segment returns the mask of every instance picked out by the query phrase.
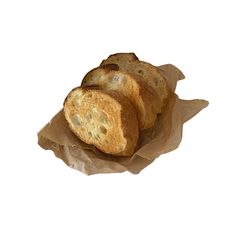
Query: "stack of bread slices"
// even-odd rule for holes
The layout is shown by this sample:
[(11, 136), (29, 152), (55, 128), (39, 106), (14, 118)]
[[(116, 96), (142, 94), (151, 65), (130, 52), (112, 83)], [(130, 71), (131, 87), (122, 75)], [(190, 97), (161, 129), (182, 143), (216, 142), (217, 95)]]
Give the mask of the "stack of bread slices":
[(161, 113), (168, 100), (169, 94), (169, 90), (165, 78), (161, 76), (158, 68), (146, 62), (140, 61), (134, 53), (118, 53), (110, 56), (102, 62), (100, 66), (88, 72), (83, 79), (80, 87), (74, 88), (67, 96), (64, 103), (64, 114), (71, 130), (78, 138), (86, 143), (94, 146), (103, 152), (117, 156), (130, 156), (135, 152), (140, 132), (141, 131), (152, 127), (156, 121), (157, 115)]

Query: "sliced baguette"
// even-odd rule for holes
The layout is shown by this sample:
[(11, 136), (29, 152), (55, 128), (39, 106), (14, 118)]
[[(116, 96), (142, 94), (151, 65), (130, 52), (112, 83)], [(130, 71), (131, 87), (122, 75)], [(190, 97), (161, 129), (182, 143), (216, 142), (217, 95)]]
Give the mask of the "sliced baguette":
[(87, 144), (92, 144), (102, 151), (109, 154), (123, 156), (129, 156), (133, 154), (138, 140), (139, 132), (137, 116), (135, 109), (128, 99), (114, 91), (106, 91), (95, 88), (83, 88), (79, 87), (72, 90), (68, 95), (64, 103), (64, 114), (70, 128), (74, 134)]
[(111, 64), (96, 68), (87, 73), (82, 82), (82, 86), (88, 86), (95, 85), (107, 90), (113, 90), (117, 91), (128, 98), (132, 103), (137, 110), (140, 130), (146, 129), (152, 127), (154, 124), (158, 113), (160, 113), (161, 109), (160, 105), (161, 105), (160, 101), (156, 95), (154, 90), (143, 81), (143, 79), (136, 75), (134, 76), (128, 73), (120, 71), (116, 71), (119, 69), (117, 65)]
[(168, 99), (169, 95), (170, 92), (166, 81), (159, 71), (158, 68), (149, 63), (143, 61), (139, 61), (138, 57), (133, 53), (118, 53), (110, 56), (105, 60), (102, 61), (101, 66), (108, 64), (116, 64), (118, 65), (120, 70), (123, 71), (137, 75), (141, 76), (144, 80), (147, 83), (155, 90), (158, 97), (160, 98), (161, 102), (161, 107), (164, 107)]

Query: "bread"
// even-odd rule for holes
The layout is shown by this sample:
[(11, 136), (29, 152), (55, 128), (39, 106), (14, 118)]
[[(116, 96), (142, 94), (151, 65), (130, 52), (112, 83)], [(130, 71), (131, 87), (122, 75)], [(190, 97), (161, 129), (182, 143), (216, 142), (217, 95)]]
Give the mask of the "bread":
[(138, 57), (133, 53), (118, 53), (116, 54), (110, 55), (107, 59), (102, 61), (101, 66), (108, 64), (116, 64), (118, 65), (120, 70), (123, 71), (137, 75), (141, 76), (146, 83), (154, 89), (157, 95), (160, 99), (162, 108), (164, 107), (168, 99), (169, 95), (169, 91), (167, 83), (165, 79), (160, 73), (157, 67), (156, 67), (149, 63), (143, 61), (139, 61)]
[(140, 76), (135, 75), (135, 76), (132, 75), (123, 71), (118, 71), (119, 67), (113, 64), (109, 64), (101, 67), (96, 68), (87, 73), (82, 82), (82, 86), (87, 86), (96, 85), (106, 90), (112, 90), (117, 91), (129, 99), (137, 110), (138, 117), (140, 130), (146, 129), (151, 127), (154, 125), (157, 115), (161, 109), (160, 105), (161, 105), (160, 101), (154, 90), (147, 84), (143, 80)]
[(135, 61), (139, 61), (138, 57), (133, 53), (116, 53), (111, 55), (106, 59), (102, 61), (101, 65), (111, 64), (115, 64), (119, 65), (120, 68), (127, 68), (127, 65)]
[(94, 145), (100, 150), (109, 154), (123, 156), (129, 156), (133, 154), (138, 140), (139, 132), (137, 116), (136, 112), (132, 104), (122, 95), (114, 91), (107, 91), (89, 87), (85, 88), (78, 87), (72, 90), (68, 95), (64, 103), (64, 114), (70, 128), (76, 136), (86, 143)]

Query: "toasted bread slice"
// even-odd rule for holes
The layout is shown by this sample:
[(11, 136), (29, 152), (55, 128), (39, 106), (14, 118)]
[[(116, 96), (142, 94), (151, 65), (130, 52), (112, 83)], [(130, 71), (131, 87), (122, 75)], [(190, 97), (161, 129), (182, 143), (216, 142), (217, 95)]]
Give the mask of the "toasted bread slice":
[(74, 134), (87, 144), (92, 144), (102, 151), (109, 154), (123, 156), (129, 156), (133, 154), (138, 140), (139, 132), (137, 116), (135, 109), (128, 99), (114, 91), (106, 91), (95, 88), (83, 88), (79, 87), (72, 90), (68, 95), (64, 103), (64, 111), (65, 117), (68, 122), (70, 128)]
[(137, 57), (134, 53), (118, 53), (108, 57), (107, 59), (102, 61), (101, 66), (108, 64), (116, 64), (118, 65), (120, 70), (123, 71), (137, 75), (141, 76), (144, 80), (147, 83), (155, 90), (157, 94), (161, 101), (162, 107), (165, 105), (169, 96), (169, 89), (166, 81), (157, 68), (151, 64), (143, 61), (139, 61)]
[(161, 104), (153, 89), (149, 86), (138, 76), (134, 76), (125, 72), (117, 71), (119, 69), (117, 65), (113, 64), (104, 66), (96, 68), (87, 73), (82, 82), (82, 86), (88, 86), (95, 85), (107, 90), (113, 90), (117, 91), (128, 98), (132, 103), (137, 110), (140, 130), (149, 128), (153, 126), (157, 116), (161, 109)]

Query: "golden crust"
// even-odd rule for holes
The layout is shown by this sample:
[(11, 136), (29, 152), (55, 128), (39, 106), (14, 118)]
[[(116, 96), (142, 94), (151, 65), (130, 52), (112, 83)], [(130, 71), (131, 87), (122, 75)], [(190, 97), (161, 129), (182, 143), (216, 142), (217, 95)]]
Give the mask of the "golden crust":
[(114, 64), (121, 65), (123, 67), (128, 63), (135, 62), (133, 61), (137, 61), (139, 60), (137, 56), (133, 53), (118, 53), (110, 55), (107, 59), (102, 61), (101, 65), (110, 64)]
[(135, 110), (131, 103), (122, 95), (114, 91), (107, 91), (101, 90), (95, 87), (87, 87), (85, 88), (77, 87), (69, 93), (64, 103), (64, 114), (70, 128), (75, 134), (75, 135), (88, 144), (92, 144), (102, 151), (109, 154), (123, 156), (128, 156), (132, 155), (137, 144), (139, 133), (137, 115)]
[[(120, 71), (118, 71), (113, 64), (108, 64), (101, 67), (96, 68), (87, 73), (82, 82), (82, 86), (95, 85), (107, 90), (112, 90), (117, 91), (127, 97), (132, 103), (136, 109), (138, 113), (139, 126), (141, 130), (149, 128), (153, 126), (156, 119), (157, 113), (160, 113), (161, 109), (160, 105), (161, 105), (160, 101), (154, 90), (144, 82), (140, 76)], [(115, 70), (112, 69), (115, 68)]]
[[(169, 95), (169, 89), (166, 81), (157, 68), (151, 64), (143, 61), (139, 61), (135, 54), (129, 53), (118, 53), (108, 57), (107, 59), (102, 61), (101, 66), (103, 66), (107, 64), (116, 64), (118, 65), (120, 70), (123, 71), (137, 75), (141, 76), (146, 83), (154, 89), (161, 102), (161, 107), (164, 107), (168, 99)], [(133, 55), (135, 56), (130, 56)]]

